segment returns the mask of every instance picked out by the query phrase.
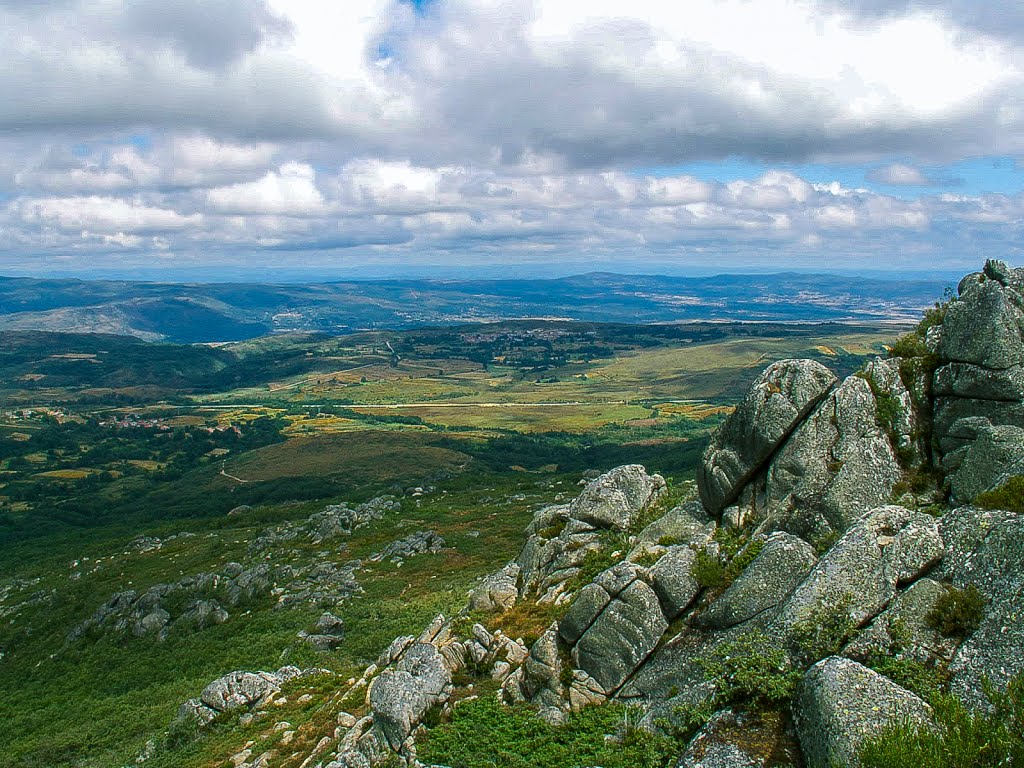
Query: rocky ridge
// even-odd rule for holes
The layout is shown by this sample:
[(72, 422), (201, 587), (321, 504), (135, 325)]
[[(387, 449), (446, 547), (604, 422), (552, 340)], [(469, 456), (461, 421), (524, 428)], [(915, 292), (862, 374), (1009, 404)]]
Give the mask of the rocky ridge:
[[(547, 721), (558, 723), (570, 712), (612, 699), (635, 705), (645, 713), (644, 728), (665, 729), (679, 713), (710, 709), (714, 715), (688, 744), (681, 745), (678, 766), (769, 766), (784, 761), (816, 768), (857, 765), (860, 745), (889, 725), (907, 721), (931, 728), (933, 712), (921, 695), (876, 669), (878, 658), (919, 664), (948, 680), (949, 689), (971, 708), (986, 708), (983, 679), (1001, 687), (1024, 670), (1020, 613), (1024, 608), (1024, 515), (973, 504), (1024, 470), (1024, 273), (990, 261), (983, 271), (963, 279), (956, 300), (930, 314), (918, 333), (843, 382), (812, 360), (779, 361), (767, 368), (711, 441), (698, 474), (698, 500), (666, 505), (666, 481), (636, 465), (622, 466), (587, 482), (577, 499), (537, 510), (518, 557), (477, 584), (461, 617), (438, 616), (419, 637), (398, 637), (374, 664), (337, 694), (338, 725), (301, 763), (308, 768), (358, 768), (386, 764), (418, 765), (416, 737), (432, 712), (443, 717), (465, 697), (466, 673), (500, 682), (500, 701), (533, 705)], [(778, 670), (794, 682), (791, 698), (775, 718), (746, 711), (729, 676), (714, 672), (751, 645), (781, 653)], [(931, 619), (944, 594), (972, 588), (983, 597), (978, 624), (958, 634), (939, 631)], [(526, 605), (550, 606), (557, 617), (530, 643), (487, 629), (492, 620)]]

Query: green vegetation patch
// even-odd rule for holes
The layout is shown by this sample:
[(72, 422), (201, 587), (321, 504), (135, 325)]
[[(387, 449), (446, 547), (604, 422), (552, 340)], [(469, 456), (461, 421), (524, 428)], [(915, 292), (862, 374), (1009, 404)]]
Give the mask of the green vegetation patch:
[(1010, 478), (1006, 483), (995, 489), (980, 494), (975, 500), (976, 505), (985, 509), (1009, 511), (1024, 515), (1024, 475), (1018, 475)]
[(636, 711), (618, 703), (586, 708), (579, 712), (569, 714), (563, 726), (552, 726), (538, 719), (533, 710), (525, 706), (503, 707), (492, 695), (462, 702), (455, 708), (450, 720), (429, 731), (419, 744), (419, 757), (424, 763), (460, 768), (581, 768), (600, 765), (604, 768), (660, 768), (673, 765), (682, 745), (667, 737), (655, 735), (635, 727), (640, 715)]
[(876, 739), (869, 741), (860, 752), (861, 768), (995, 768), (999, 766), (1024, 765), (1024, 677), (1017, 675), (1003, 692), (997, 692), (988, 687), (986, 693), (992, 705), (990, 711), (973, 712), (949, 694), (935, 696), (932, 700), (936, 728), (926, 729), (907, 723), (902, 723), (886, 730)]

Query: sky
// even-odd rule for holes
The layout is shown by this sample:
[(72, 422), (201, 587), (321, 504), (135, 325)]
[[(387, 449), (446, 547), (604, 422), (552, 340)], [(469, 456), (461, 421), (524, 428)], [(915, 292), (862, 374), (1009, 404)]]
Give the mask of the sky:
[(997, 0), (553, 0), (0, 0), (0, 274), (197, 277), (471, 275), (545, 276), (599, 270), (671, 274), (790, 270), (884, 272), (912, 276), (977, 269), (988, 256), (1024, 265), (1024, 4)]

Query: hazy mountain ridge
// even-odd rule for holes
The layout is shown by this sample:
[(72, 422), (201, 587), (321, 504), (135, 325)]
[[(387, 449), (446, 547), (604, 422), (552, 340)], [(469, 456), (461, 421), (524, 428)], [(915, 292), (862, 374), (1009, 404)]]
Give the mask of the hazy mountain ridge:
[(693, 278), (593, 273), (564, 278), (524, 280), (368, 280), (297, 285), (228, 283), (188, 284), (64, 279), (0, 278), (0, 329), (114, 333), (147, 339), (186, 342), (242, 340), (270, 333), (297, 331), (341, 333), (374, 328), (401, 328), (532, 317), (554, 317), (585, 321), (658, 323), (695, 320), (820, 321), (911, 319), (943, 292), (943, 280), (890, 280), (802, 274), (733, 275)]

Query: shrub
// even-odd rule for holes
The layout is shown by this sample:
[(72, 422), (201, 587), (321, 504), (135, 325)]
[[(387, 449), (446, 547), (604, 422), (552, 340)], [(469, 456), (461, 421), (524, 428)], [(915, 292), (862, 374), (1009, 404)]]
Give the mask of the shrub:
[(987, 600), (974, 585), (970, 585), (963, 590), (950, 586), (936, 600), (934, 605), (925, 617), (926, 624), (944, 635), (952, 637), (966, 637), (979, 626), (984, 615), (984, 610)]
[(728, 564), (725, 569), (724, 578), (725, 583), (728, 584), (740, 576), (760, 553), (764, 547), (764, 541), (760, 539), (751, 542), (734, 557)]
[(977, 506), (987, 509), (999, 509), (1024, 514), (1024, 476), (1019, 475), (1011, 477), (1004, 485), (981, 494), (974, 500)]
[(734, 641), (722, 645), (700, 661), (706, 677), (711, 682), (715, 683), (720, 701), (734, 706), (755, 708), (780, 704), (790, 699), (801, 674), (791, 666), (786, 652), (777, 646), (762, 632), (755, 630), (743, 635)]
[(938, 695), (931, 698), (936, 728), (924, 729), (910, 723), (902, 723), (884, 730), (877, 738), (869, 741), (862, 748), (859, 756), (862, 768), (984, 768), (1024, 764), (1024, 677), (1018, 675), (1009, 684), (1005, 692), (996, 692), (987, 685), (985, 691), (992, 705), (991, 711), (973, 713), (951, 695)]
[(850, 595), (843, 595), (833, 604), (824, 608), (816, 615), (799, 620), (793, 625), (791, 637), (791, 651), (802, 666), (807, 667), (822, 659), (837, 653), (854, 632), (856, 624), (850, 615), (849, 609), (852, 601)]
[(942, 692), (948, 683), (949, 675), (947, 671), (939, 666), (927, 664), (919, 660), (880, 653), (867, 658), (866, 665), (925, 700), (929, 700)]
[(704, 549), (697, 551), (692, 573), (698, 584), (704, 588), (711, 588), (721, 586), (724, 581), (725, 569), (718, 557)]
[(563, 726), (551, 726), (538, 719), (530, 708), (522, 705), (507, 707), (500, 705), (494, 697), (488, 696), (461, 704), (455, 708), (449, 721), (430, 730), (422, 737), (419, 746), (419, 758), (427, 764), (438, 764), (458, 768), (500, 765), (504, 768), (563, 768), (567, 766), (601, 765), (607, 768), (661, 768), (670, 766), (682, 748), (681, 744), (665, 736), (659, 736), (636, 728), (636, 711), (617, 703), (591, 707), (568, 715)]

